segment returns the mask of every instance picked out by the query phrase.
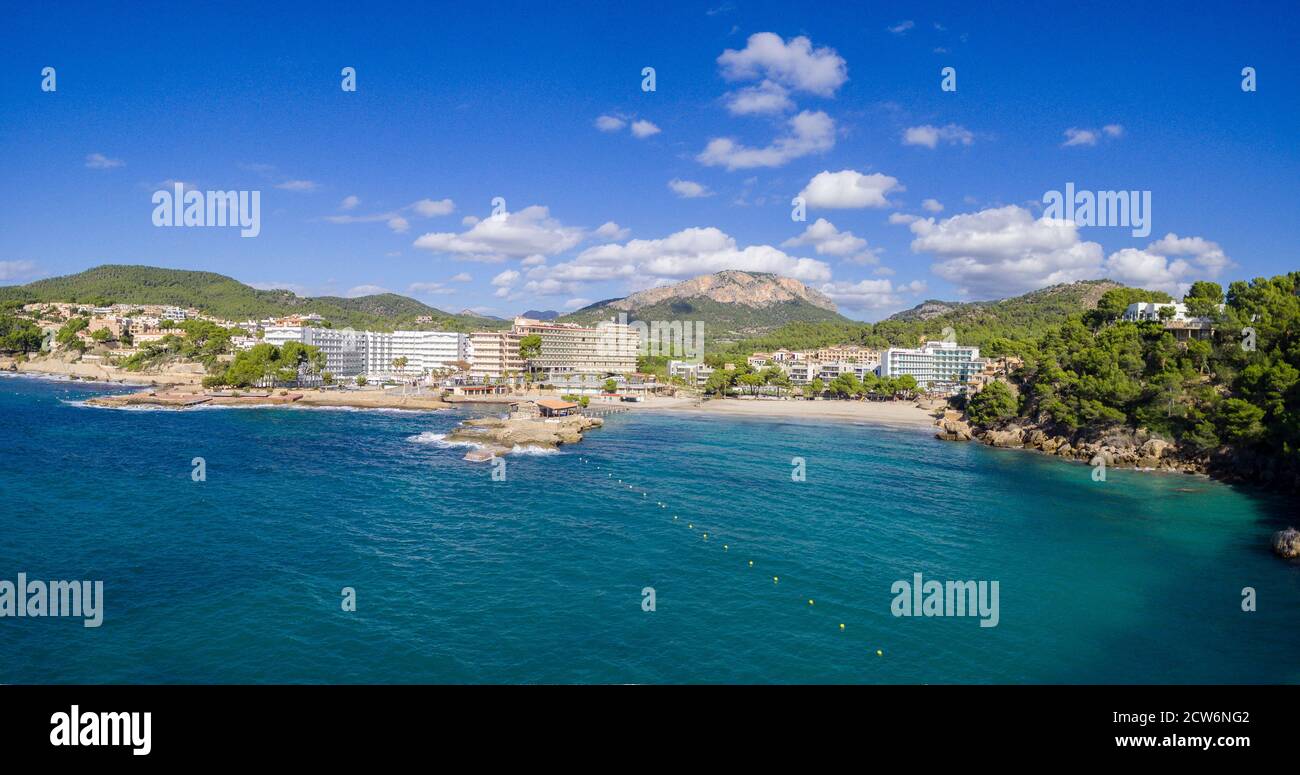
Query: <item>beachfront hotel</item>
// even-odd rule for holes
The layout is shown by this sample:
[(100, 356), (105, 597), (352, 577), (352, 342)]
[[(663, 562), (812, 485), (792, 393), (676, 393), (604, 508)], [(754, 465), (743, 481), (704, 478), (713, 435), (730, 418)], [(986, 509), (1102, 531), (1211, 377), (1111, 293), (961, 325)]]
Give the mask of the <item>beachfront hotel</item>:
[[(275, 326), (264, 327), (263, 342), (277, 346), (293, 341), (319, 348), (326, 357), (325, 370), (339, 377), (348, 377), (362, 374), (419, 376), (442, 368), (453, 368), (455, 363), (468, 360), (469, 340), (467, 335), (453, 332), (421, 331), (376, 332), (306, 326)], [(393, 362), (400, 358), (406, 358), (405, 366), (398, 368)]]
[(883, 377), (913, 376), (922, 388), (929, 390), (945, 388), (956, 389), (984, 371), (985, 363), (979, 359), (979, 348), (971, 346), (963, 346), (951, 342), (929, 341), (919, 348), (889, 348), (882, 354), (878, 374)]
[[(469, 361), (469, 336), (463, 333), (436, 331), (399, 330), (392, 332), (366, 332), (366, 374), (395, 374), (416, 376), (447, 368), (454, 368), (453, 364)], [(405, 365), (401, 368), (394, 367), (394, 360), (405, 357)]]
[(274, 325), (263, 328), (263, 342), (279, 347), (291, 341), (319, 348), (326, 358), (324, 370), (340, 377), (348, 377), (366, 373), (367, 332), (348, 329), (335, 329), (296, 325)]
[(640, 344), (637, 331), (624, 322), (603, 321), (596, 327), (590, 327), (541, 321), (520, 317), (514, 320), (513, 330), (520, 338), (535, 334), (541, 337), (541, 353), (528, 361), (528, 367), (550, 378), (571, 373), (630, 374), (636, 371), (636, 359)]

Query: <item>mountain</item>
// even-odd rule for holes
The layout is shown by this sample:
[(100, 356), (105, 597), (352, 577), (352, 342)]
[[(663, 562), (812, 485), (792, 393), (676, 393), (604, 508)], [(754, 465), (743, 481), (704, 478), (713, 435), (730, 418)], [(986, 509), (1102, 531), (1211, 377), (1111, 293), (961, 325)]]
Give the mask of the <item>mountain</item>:
[(553, 320), (559, 317), (560, 313), (554, 310), (528, 310), (522, 313), (522, 317), (537, 320)]
[[(158, 304), (192, 307), (211, 315), (235, 321), (293, 314), (318, 313), (334, 326), (388, 330), (400, 327), (461, 331), (504, 327), (504, 321), (450, 314), (405, 296), (389, 293), (350, 298), (327, 296), (302, 298), (287, 290), (259, 290), (221, 274), (133, 265), (102, 265), (80, 273), (36, 281), (25, 285), (0, 287), (0, 301)], [(434, 318), (432, 323), (416, 324), (415, 319), (424, 316)]]
[(621, 298), (601, 301), (560, 317), (559, 321), (592, 324), (626, 313), (628, 320), (703, 322), (706, 340), (711, 343), (737, 340), (765, 334), (792, 322), (849, 322), (837, 310), (830, 298), (797, 280), (768, 273), (728, 270), (642, 291)]
[(1059, 323), (1068, 315), (1095, 308), (1102, 295), (1107, 291), (1125, 286), (1110, 280), (1091, 280), (1056, 285), (1029, 292), (1023, 295), (999, 300), (971, 302), (952, 302), (928, 300), (911, 309), (896, 313), (886, 319), (906, 322), (942, 320), (949, 324), (963, 323), (974, 324), (984, 320), (997, 320), (1003, 322), (1020, 319)]

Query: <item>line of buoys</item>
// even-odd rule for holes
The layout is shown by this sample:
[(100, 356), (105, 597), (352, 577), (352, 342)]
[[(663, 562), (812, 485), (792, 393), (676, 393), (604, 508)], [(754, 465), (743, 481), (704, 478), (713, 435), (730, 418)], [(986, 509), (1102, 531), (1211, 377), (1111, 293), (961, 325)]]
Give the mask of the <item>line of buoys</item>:
[[(667, 509), (667, 504), (661, 501), (656, 501), (654, 505), (658, 505), (662, 509)], [(842, 622), (838, 625), (839, 632), (846, 632), (846, 624)], [(883, 649), (875, 649), (876, 657), (883, 657)], [(774, 586), (779, 584), (780, 578), (775, 575), (772, 578)], [(812, 597), (807, 600), (809, 606), (815, 606), (815, 601)], [(747, 560), (748, 567), (754, 568), (754, 560)], [(687, 527), (692, 530), (695, 528), (693, 522), (688, 522)], [(708, 532), (702, 533), (702, 539), (708, 541)], [(648, 498), (648, 492), (644, 491), (641, 493), (643, 498)], [(679, 521), (679, 515), (673, 514), (673, 521)], [(723, 544), (724, 551), (729, 551), (729, 544)], [(635, 490), (634, 486), (629, 483), (628, 490)], [(618, 484), (623, 484), (623, 479), (618, 479)], [(606, 476), (612, 479), (612, 473)], [(584, 464), (589, 461), (583, 459)], [(601, 467), (597, 465), (598, 470)]]

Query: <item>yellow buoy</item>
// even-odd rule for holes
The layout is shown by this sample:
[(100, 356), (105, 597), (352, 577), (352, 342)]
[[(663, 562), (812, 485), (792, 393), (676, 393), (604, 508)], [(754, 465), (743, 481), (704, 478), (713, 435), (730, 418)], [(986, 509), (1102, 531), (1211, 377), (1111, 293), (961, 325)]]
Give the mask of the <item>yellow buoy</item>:
[(707, 540), (708, 538), (708, 534), (704, 532), (702, 536), (704, 540)]
[(878, 649), (876, 652), (876, 655), (879, 656), (883, 656), (883, 651)]
[(809, 599), (808, 602), (808, 603), (810, 606), (815, 604), (813, 599)]
[(727, 544), (724, 544), (724, 551), (727, 551), (729, 548)]
[(839, 627), (841, 631), (844, 631), (845, 629), (845, 625), (844, 623), (840, 623)]
[(779, 578), (778, 576), (774, 576), (773, 578), (774, 584), (779, 582)]
[(750, 567), (753, 567), (754, 563), (751, 559), (748, 563)]

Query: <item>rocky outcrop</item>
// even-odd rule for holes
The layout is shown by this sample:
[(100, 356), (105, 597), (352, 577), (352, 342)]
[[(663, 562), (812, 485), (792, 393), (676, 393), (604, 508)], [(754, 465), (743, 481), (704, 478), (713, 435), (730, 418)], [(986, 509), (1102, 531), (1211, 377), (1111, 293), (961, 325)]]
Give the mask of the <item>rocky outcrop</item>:
[(1272, 544), (1274, 551), (1280, 556), (1287, 559), (1294, 559), (1300, 557), (1300, 531), (1293, 527), (1289, 527), (1273, 534)]
[(447, 435), (447, 442), (483, 445), (481, 449), (465, 457), (469, 460), (486, 460), (496, 455), (508, 453), (517, 447), (551, 449), (564, 444), (573, 444), (581, 441), (583, 432), (603, 426), (603, 420), (579, 415), (572, 415), (567, 417), (526, 419), (522, 418), (483, 418), (464, 421), (459, 427)]
[(942, 440), (959, 441), (970, 441), (973, 437), (973, 432), (971, 426), (955, 412), (949, 411), (935, 423), (941, 429), (936, 433), (936, 437)]

